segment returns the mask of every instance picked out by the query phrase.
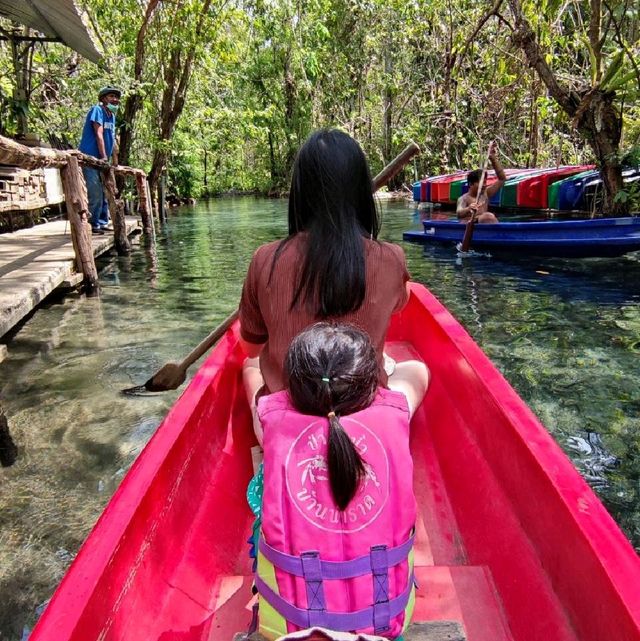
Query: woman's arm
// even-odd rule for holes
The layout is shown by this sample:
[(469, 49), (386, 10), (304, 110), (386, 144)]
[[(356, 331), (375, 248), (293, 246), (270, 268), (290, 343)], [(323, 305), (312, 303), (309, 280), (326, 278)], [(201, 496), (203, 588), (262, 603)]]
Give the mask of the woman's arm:
[(419, 406), (427, 390), (430, 379), (430, 373), (428, 367), (421, 361), (411, 360), (396, 363), (395, 370), (388, 380), (388, 388), (404, 394), (408, 402), (410, 417), (412, 417)]
[(260, 370), (258, 358), (247, 358), (243, 365), (243, 381), (252, 416), (254, 432), (261, 447), (263, 440), (263, 429), (257, 413), (257, 407), (255, 398), (257, 393), (264, 385), (264, 380)]

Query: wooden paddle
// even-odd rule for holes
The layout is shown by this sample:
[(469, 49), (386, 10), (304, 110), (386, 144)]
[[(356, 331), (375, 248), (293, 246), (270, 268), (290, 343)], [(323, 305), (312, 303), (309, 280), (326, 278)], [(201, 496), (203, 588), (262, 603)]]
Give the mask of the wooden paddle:
[[(463, 253), (468, 252), (470, 247), (477, 216), (477, 210), (472, 213), (471, 219), (467, 222), (463, 239), (460, 250)], [(491, 151), (494, 141), (491, 141), (489, 145), (482, 170), (481, 177), (475, 202), (477, 204), (481, 195), (484, 184)]]
[[(176, 389), (185, 381), (188, 368), (215, 345), (238, 318), (239, 312), (237, 308), (195, 348), (180, 363), (170, 362), (165, 364), (143, 385), (136, 386), (122, 390), (123, 394), (134, 395), (146, 392), (161, 392)], [(420, 148), (414, 141), (410, 141), (406, 148), (383, 169), (372, 181), (372, 188), (374, 192), (398, 173), (414, 156), (420, 152)]]

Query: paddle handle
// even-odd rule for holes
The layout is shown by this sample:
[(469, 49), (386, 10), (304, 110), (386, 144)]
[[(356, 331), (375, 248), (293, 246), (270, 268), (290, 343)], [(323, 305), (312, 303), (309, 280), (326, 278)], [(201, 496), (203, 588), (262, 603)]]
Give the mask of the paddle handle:
[[(467, 222), (461, 248), (461, 252), (468, 252), (472, 238), (477, 214), (474, 212), (471, 217), (471, 219)], [(491, 151), (494, 141), (491, 141), (489, 145), (482, 170), (481, 177), (475, 202), (478, 203), (484, 184)]]
[[(237, 319), (239, 315), (239, 310), (237, 309), (231, 314), (190, 352), (180, 364), (180, 367), (186, 371), (189, 367), (214, 346)], [(410, 141), (403, 151), (386, 166), (372, 181), (372, 187), (374, 192), (378, 190), (381, 186), (396, 175), (416, 154), (420, 153), (420, 148), (414, 141)]]
[(372, 186), (373, 192), (377, 191), (379, 188), (390, 180), (403, 169), (406, 164), (416, 155), (420, 153), (420, 147), (412, 139), (402, 152), (397, 156), (375, 176), (372, 182)]
[(186, 371), (186, 370), (217, 343), (238, 318), (239, 314), (239, 310), (237, 309), (225, 319), (183, 359), (179, 366)]

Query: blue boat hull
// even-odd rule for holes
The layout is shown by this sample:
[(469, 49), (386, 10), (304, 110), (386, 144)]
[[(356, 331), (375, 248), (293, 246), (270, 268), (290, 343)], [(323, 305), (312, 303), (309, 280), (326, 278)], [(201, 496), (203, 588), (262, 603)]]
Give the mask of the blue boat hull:
[[(471, 248), (483, 251), (517, 253), (525, 253), (529, 255), (561, 257), (613, 257), (640, 250), (640, 217), (585, 220), (531, 222), (503, 222), (496, 224), (476, 224)], [(404, 239), (411, 242), (455, 244), (462, 241), (466, 225), (455, 221), (423, 220), (424, 232), (408, 231), (403, 234)]]

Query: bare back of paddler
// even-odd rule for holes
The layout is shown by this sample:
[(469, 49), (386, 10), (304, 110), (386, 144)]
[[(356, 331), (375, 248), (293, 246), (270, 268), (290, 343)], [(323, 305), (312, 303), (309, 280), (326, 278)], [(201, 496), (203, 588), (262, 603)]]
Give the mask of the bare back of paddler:
[(497, 148), (494, 142), (491, 147), (489, 155), (489, 159), (497, 176), (498, 180), (486, 188), (483, 186), (482, 193), (478, 194), (482, 172), (482, 170), (477, 170), (470, 172), (467, 176), (467, 180), (469, 188), (468, 192), (460, 197), (457, 202), (456, 212), (460, 222), (466, 222), (470, 219), (474, 212), (476, 212), (476, 221), (480, 223), (497, 223), (498, 219), (493, 213), (488, 211), (489, 199), (498, 192), (504, 184), (506, 177), (504, 170), (498, 158)]

